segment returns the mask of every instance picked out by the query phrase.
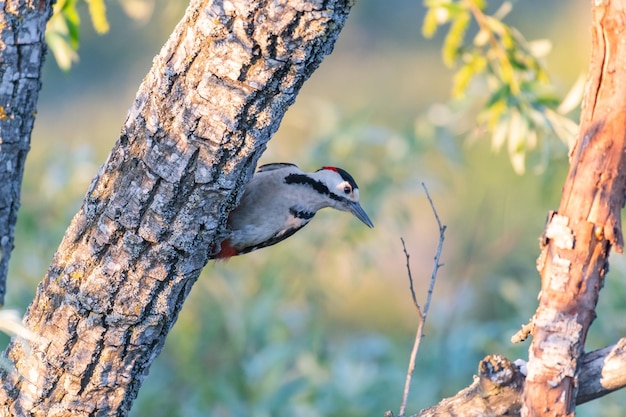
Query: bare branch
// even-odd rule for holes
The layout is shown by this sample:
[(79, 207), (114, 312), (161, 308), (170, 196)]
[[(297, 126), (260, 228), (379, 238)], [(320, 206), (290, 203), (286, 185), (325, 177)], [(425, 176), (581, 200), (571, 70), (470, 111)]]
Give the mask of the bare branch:
[(438, 225), (439, 231), (439, 241), (434, 261), (430, 284), (426, 301), (424, 308), (424, 322), (427, 316), (434, 288), (437, 273), (439, 268), (443, 266), (440, 262), (443, 244), (445, 238), (444, 236), (447, 226), (442, 224), (439, 217), (436, 209), (426, 186), (422, 181), (422, 186), (424, 189), (427, 197), (430, 204)]
[(489, 355), (480, 362), (478, 368), (478, 375), (474, 377), (474, 382), (468, 387), (460, 391), (453, 397), (444, 399), (435, 406), (425, 409), (411, 417), (424, 417), (447, 416), (463, 417), (478, 416), (486, 417), (507, 416), (518, 416), (521, 408), (521, 395), (523, 388), (524, 376), (516, 365), (506, 358), (499, 355)]
[[(401, 237), (403, 249), (406, 258), (406, 262), (411, 294), (419, 316), (419, 320), (414, 343), (410, 358), (404, 389), (402, 401), (399, 412), (399, 416), (404, 416), (410, 388), (412, 377), (415, 367), (415, 361), (423, 335), (423, 331), (430, 305), (438, 271), (441, 266), (440, 259), (443, 245), (446, 226), (442, 225), (435, 207), (425, 184), (422, 183), (425, 192), (437, 222), (439, 230), (439, 241), (436, 253), (434, 259), (434, 263), (429, 287), (423, 311), (420, 307), (414, 289), (412, 275), (409, 262), (410, 256), (405, 245), (404, 239)], [(393, 415), (389, 411), (387, 415)]]
[(408, 399), (412, 377), (415, 367), (415, 362), (416, 358), (419, 348), (421, 340), (423, 336), (423, 331), (425, 320), (425, 316), (420, 315), (418, 326), (414, 342), (413, 348), (411, 354), (405, 382), (402, 401), (400, 408), (399, 415), (400, 417), (404, 416)]
[(417, 300), (414, 288), (412, 275), (410, 267), (410, 256), (406, 248), (405, 242), (402, 236), (400, 239), (402, 243), (403, 249), (404, 254), (405, 254), (408, 277), (410, 286), (410, 290), (414, 304), (420, 317), (420, 321), (423, 320), (423, 314), (420, 306)]
[[(491, 355), (486, 357), (479, 363), (478, 374), (471, 385), (458, 392), (455, 396), (441, 400), (438, 404), (412, 415), (412, 417), (427, 417), (444, 416), (467, 417), (498, 417), (503, 416), (512, 417), (519, 416), (522, 403), (522, 394), (525, 383), (525, 377), (523, 368), (499, 355)], [(579, 405), (608, 394), (626, 385), (626, 338), (622, 338), (614, 345), (588, 353), (584, 354), (581, 360), (576, 404)], [(385, 416), (393, 417), (389, 411)]]
[(626, 338), (622, 338), (614, 345), (584, 354), (581, 360), (580, 367), (578, 389), (576, 399), (576, 404), (582, 404), (597, 398), (601, 397), (626, 386)]
[(511, 338), (511, 343), (515, 344), (518, 343), (525, 341), (532, 333), (534, 326), (533, 318), (531, 318), (529, 322), (530, 323), (523, 324), (520, 330), (514, 334)]

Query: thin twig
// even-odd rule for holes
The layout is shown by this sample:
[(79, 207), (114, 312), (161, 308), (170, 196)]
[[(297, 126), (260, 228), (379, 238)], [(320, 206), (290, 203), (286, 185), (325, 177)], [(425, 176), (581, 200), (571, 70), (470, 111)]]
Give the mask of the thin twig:
[(408, 275), (409, 282), (410, 286), (410, 290), (414, 304), (420, 317), (422, 317), (422, 311), (420, 306), (417, 300), (415, 291), (414, 290), (413, 280), (411, 271), (410, 266), (410, 256), (406, 248), (405, 242), (402, 236), (400, 239), (402, 243), (402, 245), (406, 260), (406, 264)]
[(422, 183), (439, 228), (439, 241), (434, 259), (434, 263), (432, 271), (430, 283), (423, 311), (418, 304), (414, 289), (412, 275), (409, 260), (409, 256), (403, 237), (401, 240), (407, 264), (407, 269), (412, 297), (418, 312), (419, 320), (414, 343), (410, 358), (405, 384), (402, 402), (400, 408), (399, 417), (404, 416), (409, 393), (412, 376), (415, 368), (415, 362), (421, 340), (423, 336), (423, 330), (426, 321), (439, 268), (443, 266), (440, 261), (446, 227), (441, 222), (426, 185)]
[(418, 351), (423, 334), (423, 329), (425, 320), (425, 316), (420, 313), (419, 318), (418, 325), (414, 342), (413, 348), (410, 356), (410, 360), (407, 372), (404, 389), (402, 402), (400, 408), (399, 417), (403, 417), (405, 412), (406, 406), (408, 399), (410, 388), (412, 378), (415, 367), (415, 362)]
[(422, 182), (421, 184), (425, 191), (427, 197), (430, 204), (438, 225), (439, 231), (439, 241), (434, 261), (428, 293), (426, 301), (424, 308), (424, 322), (427, 316), (438, 271), (439, 268), (443, 266), (440, 262), (441, 254), (445, 237), (444, 235), (446, 230), (447, 226), (442, 224), (439, 217), (426, 185)]

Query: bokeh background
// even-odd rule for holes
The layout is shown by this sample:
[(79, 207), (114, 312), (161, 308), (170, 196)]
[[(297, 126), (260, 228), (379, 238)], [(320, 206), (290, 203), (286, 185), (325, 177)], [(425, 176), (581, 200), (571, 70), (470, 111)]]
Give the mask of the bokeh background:
[[(420, 34), (424, 8), (419, 0), (358, 1), (333, 52), (305, 86), (260, 162), (292, 161), (307, 171), (332, 163), (351, 172), (361, 187), (362, 203), (377, 227), (370, 230), (348, 214), (322, 211), (308, 227), (282, 244), (222, 263), (209, 263), (197, 282), (159, 358), (154, 363), (131, 413), (134, 417), (253, 416), (348, 416), (382, 415), (388, 408), (397, 413), (418, 318), (410, 296), (400, 236), (406, 241), (419, 300), (424, 301), (438, 238), (437, 226), (421, 184), (426, 183), (447, 230), (440, 270), (407, 410), (414, 413), (470, 384), (480, 358), (496, 352), (513, 359), (527, 357), (528, 342), (512, 346), (509, 339), (534, 312), (540, 281), (534, 265), (547, 212), (557, 207), (567, 167), (566, 148), (555, 143), (548, 169), (517, 176), (505, 154), (493, 153), (487, 137), (467, 140), (474, 124), (472, 113), (456, 110), (467, 105), (449, 102), (452, 71), (441, 64), (441, 37), (425, 41)], [(184, 1), (155, 0), (152, 16), (142, 22), (129, 18), (116, 1), (106, 2), (112, 31), (104, 36), (95, 35), (84, 8), (79, 62), (67, 73), (60, 71), (51, 56), (47, 59), (34, 134), (26, 168), (16, 240), (10, 267), (7, 306), (24, 312), (89, 184), (114, 143), (137, 88), (158, 51), (187, 6)], [(587, 68), (589, 55), (590, 7), (587, 1), (517, 1), (507, 22), (519, 28), (528, 39), (547, 38), (554, 43), (546, 64), (558, 91), (564, 93)], [(619, 254), (613, 260), (588, 343), (588, 351), (610, 344), (626, 334), (624, 273), (626, 264)], [(578, 408), (580, 416), (623, 416), (626, 409), (626, 392), (619, 392)]]

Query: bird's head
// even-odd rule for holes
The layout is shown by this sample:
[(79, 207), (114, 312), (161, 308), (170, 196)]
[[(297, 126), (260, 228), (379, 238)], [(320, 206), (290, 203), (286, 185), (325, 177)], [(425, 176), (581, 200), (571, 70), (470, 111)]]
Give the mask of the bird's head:
[(374, 228), (373, 224), (359, 202), (359, 189), (353, 177), (347, 172), (341, 168), (329, 166), (321, 167), (315, 174), (318, 178), (328, 189), (330, 193), (330, 203), (333, 208), (351, 213), (369, 227)]

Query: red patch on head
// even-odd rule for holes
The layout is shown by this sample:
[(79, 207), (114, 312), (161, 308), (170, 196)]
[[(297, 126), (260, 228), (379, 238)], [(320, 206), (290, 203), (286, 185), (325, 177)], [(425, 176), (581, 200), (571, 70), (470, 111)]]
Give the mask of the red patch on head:
[(325, 166), (321, 168), (325, 170), (330, 170), (336, 172), (338, 172), (338, 169), (336, 167), (330, 166)]
[(232, 246), (231, 245), (229, 240), (226, 240), (221, 243), (221, 248), (219, 253), (215, 255), (215, 259), (226, 260), (231, 257), (236, 256), (239, 254), (237, 250)]

